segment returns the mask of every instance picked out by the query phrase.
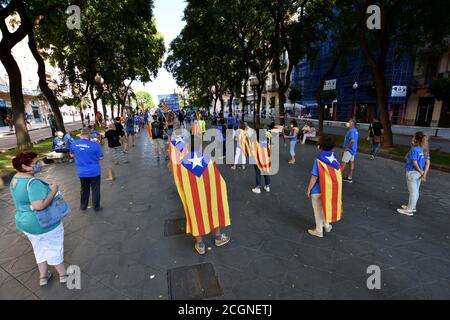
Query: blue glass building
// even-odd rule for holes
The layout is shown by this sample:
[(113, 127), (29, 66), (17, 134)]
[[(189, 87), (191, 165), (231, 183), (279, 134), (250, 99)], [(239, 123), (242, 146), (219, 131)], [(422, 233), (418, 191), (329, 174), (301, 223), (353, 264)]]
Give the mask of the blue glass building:
[[(365, 61), (359, 46), (340, 62), (332, 76), (327, 80), (337, 79), (335, 94), (322, 101), (325, 106), (325, 119), (329, 120), (346, 121), (353, 116), (359, 122), (369, 122), (371, 117), (378, 114), (376, 103), (375, 91), (370, 68)], [(414, 67), (414, 57), (396, 57), (396, 50), (393, 46), (388, 56), (386, 68), (386, 78), (389, 85), (387, 91), (391, 121), (395, 124), (403, 124), (408, 98), (411, 94), (410, 85), (413, 79)], [(320, 47), (320, 52), (314, 62), (304, 58), (294, 69), (292, 79), (293, 86), (302, 88), (304, 99), (298, 102), (306, 107), (302, 114), (309, 114), (314, 118), (318, 119), (318, 108), (315, 94), (321, 79), (331, 64), (333, 43), (325, 40)], [(391, 86), (408, 86), (407, 97), (391, 97)], [(358, 85), (356, 90), (352, 89), (356, 81)], [(334, 95), (336, 99), (331, 99)]]

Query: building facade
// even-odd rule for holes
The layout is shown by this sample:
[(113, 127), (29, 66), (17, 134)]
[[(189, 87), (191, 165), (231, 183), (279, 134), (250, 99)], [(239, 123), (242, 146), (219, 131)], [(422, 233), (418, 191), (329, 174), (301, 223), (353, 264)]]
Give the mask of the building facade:
[[(327, 81), (327, 87), (324, 93), (323, 103), (325, 107), (325, 116), (326, 120), (346, 121), (350, 118), (354, 118), (359, 122), (369, 122), (374, 116), (378, 116), (379, 112), (376, 102), (376, 95), (374, 83), (372, 79), (370, 67), (365, 62), (360, 48), (356, 48), (339, 63), (332, 75)], [(396, 50), (394, 46), (389, 53), (386, 66), (386, 73), (388, 98), (388, 104), (390, 119), (393, 124), (405, 124), (406, 118), (407, 101), (412, 92), (410, 85), (413, 79), (414, 65), (414, 58), (406, 56), (400, 57), (396, 55)], [(301, 106), (303, 115), (318, 119), (318, 107), (316, 97), (316, 92), (322, 78), (331, 64), (333, 43), (325, 40), (320, 46), (320, 53), (315, 61), (310, 61), (305, 57), (294, 69), (292, 82), (294, 87), (300, 87), (303, 93), (303, 100), (298, 102)]]

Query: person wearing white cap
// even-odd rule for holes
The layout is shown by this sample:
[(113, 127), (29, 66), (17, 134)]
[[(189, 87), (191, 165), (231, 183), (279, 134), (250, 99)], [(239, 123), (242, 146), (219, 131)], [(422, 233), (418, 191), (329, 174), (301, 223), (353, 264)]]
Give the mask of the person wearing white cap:
[(56, 134), (56, 138), (54, 140), (54, 150), (56, 153), (63, 154), (63, 159), (65, 159), (67, 161), (71, 160), (70, 159), (69, 150), (67, 145), (65, 141), (64, 140), (64, 133), (60, 131), (59, 130)]

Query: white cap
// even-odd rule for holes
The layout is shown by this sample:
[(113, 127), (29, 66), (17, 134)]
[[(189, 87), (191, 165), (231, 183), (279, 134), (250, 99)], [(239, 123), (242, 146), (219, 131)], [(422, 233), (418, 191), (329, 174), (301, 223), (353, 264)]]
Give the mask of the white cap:
[(64, 135), (65, 134), (61, 131), (59, 131), (55, 134), (59, 137), (63, 137)]

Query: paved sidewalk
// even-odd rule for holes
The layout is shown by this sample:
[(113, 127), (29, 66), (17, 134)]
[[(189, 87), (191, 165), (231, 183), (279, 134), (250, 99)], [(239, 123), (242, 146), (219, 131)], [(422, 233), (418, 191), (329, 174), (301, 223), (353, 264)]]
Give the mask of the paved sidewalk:
[[(102, 181), (102, 201), (105, 209), (96, 215), (93, 211), (79, 212), (79, 185), (73, 165), (66, 164), (50, 166), (44, 172), (45, 177), (58, 183), (74, 211), (65, 221), (65, 255), (67, 263), (80, 266), (82, 271), (82, 290), (69, 290), (54, 281), (46, 288), (38, 288), (38, 275), (30, 243), (15, 230), (13, 208), (8, 190), (0, 190), (0, 299), (168, 299), (168, 269), (210, 262), (214, 267), (223, 293), (215, 299), (450, 299), (450, 201), (447, 194), (450, 189), (450, 174), (435, 171), (430, 173), (429, 182), (423, 185), (417, 215), (411, 218), (396, 214), (394, 210), (408, 199), (402, 163), (383, 159), (369, 161), (365, 155), (358, 155), (353, 185), (344, 184), (344, 217), (342, 222), (335, 224), (333, 231), (322, 239), (311, 238), (305, 231), (314, 224), (311, 202), (304, 195), (309, 179), (309, 174), (317, 149), (311, 145), (297, 147), (298, 164), (292, 168), (286, 164), (289, 157), (287, 149), (282, 148), (280, 173), (272, 178), (272, 192), (255, 195), (251, 192), (254, 182), (254, 171), (250, 166), (244, 171), (233, 171), (227, 166), (218, 167), (227, 182), (232, 225), (227, 231), (234, 240), (225, 248), (215, 248), (211, 239), (206, 239), (207, 246), (213, 248), (202, 258), (193, 251), (193, 238), (187, 235), (164, 236), (166, 220), (183, 218), (184, 212), (166, 163), (154, 161), (151, 156), (151, 146), (145, 132), (139, 138), (140, 145), (131, 150), (128, 165), (120, 166), (116, 171), (118, 179), (112, 183)], [(367, 268), (372, 264), (381, 267), (382, 290), (369, 291), (366, 286)], [(102, 169), (105, 178), (108, 160), (106, 159)]]
[[(52, 137), (51, 132), (51, 128), (47, 127), (37, 129), (29, 131), (30, 137), (33, 143), (45, 139)], [(12, 135), (0, 136), (0, 152), (3, 151), (15, 148), (17, 147), (17, 143), (15, 134), (13, 133)], [(82, 128), (81, 122), (76, 122), (74, 123), (69, 123), (65, 124), (66, 130), (77, 130)]]

